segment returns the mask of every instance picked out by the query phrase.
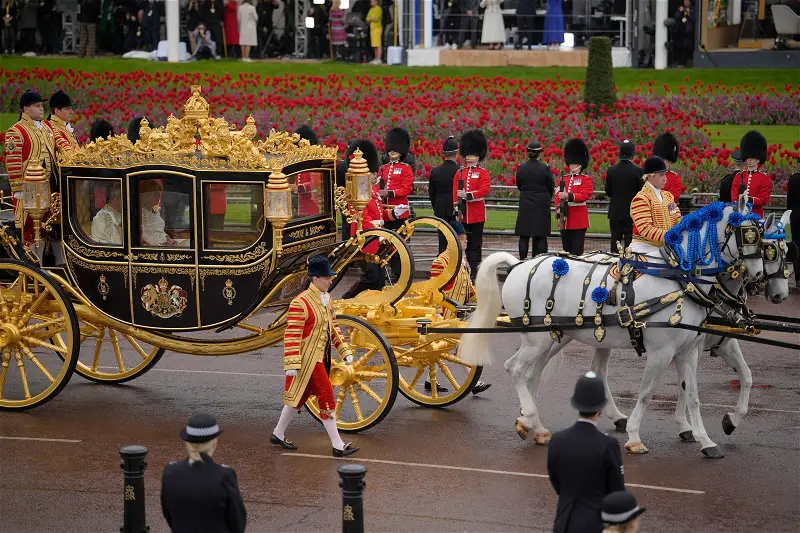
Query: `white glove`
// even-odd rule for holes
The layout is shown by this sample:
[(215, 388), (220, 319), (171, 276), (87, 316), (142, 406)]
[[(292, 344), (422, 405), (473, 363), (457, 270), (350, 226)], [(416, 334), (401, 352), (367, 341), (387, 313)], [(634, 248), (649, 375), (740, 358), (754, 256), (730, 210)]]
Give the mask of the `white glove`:
[(347, 365), (352, 364), (353, 360), (353, 356), (352, 355), (348, 355), (345, 357), (345, 361)]
[(409, 212), (409, 206), (407, 205), (399, 205), (394, 207), (393, 212), (395, 216), (396, 217), (400, 217)]
[(457, 193), (457, 197), (461, 199), (466, 199), (466, 192), (464, 191), (458, 191)]
[(297, 375), (297, 370), (291, 369), (293, 370), (288, 370), (285, 372), (286, 376), (288, 376), (293, 377)]

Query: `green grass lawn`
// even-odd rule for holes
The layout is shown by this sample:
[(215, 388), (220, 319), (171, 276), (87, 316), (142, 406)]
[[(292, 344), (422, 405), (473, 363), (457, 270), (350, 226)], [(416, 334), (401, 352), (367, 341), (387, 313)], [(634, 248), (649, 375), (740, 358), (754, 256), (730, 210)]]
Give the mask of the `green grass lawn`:
[[(784, 148), (791, 148), (800, 138), (800, 126), (763, 125), (753, 126), (749, 125), (707, 124), (705, 128), (711, 139), (712, 145), (717, 146), (722, 146), (723, 142), (727, 148), (737, 147), (741, 139), (746, 132), (752, 129), (756, 129), (764, 135), (770, 144), (782, 144)], [(716, 135), (718, 131), (721, 135)]]
[[(517, 211), (511, 210), (505, 210), (501, 211), (488, 211), (485, 229), (490, 230), (514, 230), (517, 217)], [(607, 215), (603, 213), (590, 213), (590, 228), (587, 233), (610, 233)], [(434, 211), (430, 208), (424, 208), (414, 207), (416, 216), (432, 216)], [(551, 212), (551, 228), (557, 228), (555, 218), (555, 214)]]
[[(3, 57), (1, 68), (12, 71), (34, 66), (47, 69), (126, 72), (140, 70), (147, 72), (169, 71), (177, 73), (204, 73), (236, 76), (240, 73), (250, 73), (273, 76), (287, 74), (325, 76), (331, 74), (342, 74), (346, 76), (367, 75), (384, 75), (401, 76), (424, 75), (450, 77), (468, 77), (477, 75), (491, 78), (504, 77), (512, 79), (541, 80), (560, 78), (570, 80), (584, 80), (586, 69), (579, 67), (538, 67), (534, 68), (518, 67), (416, 67), (367, 65), (347, 63), (271, 60), (248, 63), (232, 60), (206, 61), (172, 64), (165, 62), (115, 58), (80, 59), (73, 57), (36, 58), (34, 63), (29, 58), (15, 57)], [(618, 91), (629, 92), (653, 80), (654, 91), (662, 92), (665, 84), (674, 90), (683, 85), (690, 85), (696, 80), (710, 85), (720, 83), (725, 86), (747, 85), (752, 86), (742, 92), (761, 92), (771, 83), (781, 92), (786, 84), (798, 84), (796, 69), (692, 69), (655, 71), (648, 69), (616, 68), (613, 72)]]

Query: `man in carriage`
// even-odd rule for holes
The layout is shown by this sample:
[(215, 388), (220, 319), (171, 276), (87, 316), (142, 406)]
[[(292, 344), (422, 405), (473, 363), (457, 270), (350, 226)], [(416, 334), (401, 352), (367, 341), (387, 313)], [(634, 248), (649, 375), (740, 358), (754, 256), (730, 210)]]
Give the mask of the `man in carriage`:
[(634, 223), (631, 251), (642, 254), (657, 253), (659, 248), (665, 246), (665, 233), (680, 221), (681, 213), (672, 194), (664, 189), (667, 179), (667, 165), (659, 156), (654, 156), (647, 159), (643, 168), (645, 183), (641, 190), (631, 202), (630, 213)]

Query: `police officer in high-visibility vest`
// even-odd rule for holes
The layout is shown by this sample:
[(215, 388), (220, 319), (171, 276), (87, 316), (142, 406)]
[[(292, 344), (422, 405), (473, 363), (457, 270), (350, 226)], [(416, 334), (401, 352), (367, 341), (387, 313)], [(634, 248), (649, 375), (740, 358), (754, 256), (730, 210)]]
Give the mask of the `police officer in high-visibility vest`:
[(488, 153), (488, 144), (485, 136), (481, 130), (470, 130), (462, 135), (459, 145), (459, 150), (463, 158), (463, 166), (454, 174), (453, 189), (453, 200), (457, 219), (463, 224), (467, 234), (466, 256), (471, 269), (471, 277), (474, 281), (477, 274), (478, 266), (482, 259), (482, 238), (486, 215), (484, 198), (490, 193), (491, 181), (489, 171), (479, 165), (485, 159)]

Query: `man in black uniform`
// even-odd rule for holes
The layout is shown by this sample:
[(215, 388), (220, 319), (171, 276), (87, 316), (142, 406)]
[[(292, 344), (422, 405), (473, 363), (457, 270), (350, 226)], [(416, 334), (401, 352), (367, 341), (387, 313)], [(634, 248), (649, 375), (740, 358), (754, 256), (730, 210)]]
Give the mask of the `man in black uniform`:
[(217, 438), (222, 432), (213, 416), (206, 414), (195, 414), (190, 419), (187, 426), (178, 433), (185, 442), (189, 457), (181, 461), (172, 462), (165, 467), (162, 477), (161, 498), (162, 512), (173, 533), (194, 533), (200, 531), (211, 533), (240, 533), (245, 531), (247, 515), (238, 486), (235, 471), (228, 466), (216, 464), (211, 458), (216, 448)]
[(624, 472), (619, 444), (615, 439), (604, 434), (597, 429), (597, 422), (607, 401), (602, 380), (593, 372), (587, 372), (576, 384), (571, 402), (572, 406), (579, 411), (579, 419), (572, 427), (554, 434), (548, 446), (547, 469), (553, 488), (559, 496), (553, 533), (601, 533), (603, 529), (601, 514), (603, 498), (610, 493), (624, 489)]
[[(452, 190), (455, 173), (459, 168), (457, 161), (459, 146), (455, 138), (451, 136), (444, 141), (442, 152), (444, 159), (442, 164), (432, 169), (429, 178), (429, 195), (432, 207), (434, 211), (434, 216), (441, 218), (451, 224), (455, 219), (452, 198)], [(446, 239), (440, 233), (439, 238), (439, 255), (446, 249)]]
[(734, 170), (723, 177), (720, 183), (720, 187), (719, 200), (726, 203), (732, 202), (731, 191), (733, 180), (737, 173), (742, 170), (742, 165), (741, 152), (737, 149), (730, 155), (734, 162)]
[(519, 236), (519, 256), (521, 260), (525, 260), (528, 253), (529, 240), (532, 240), (532, 258), (548, 251), (547, 239), (551, 232), (551, 212), (550, 208), (555, 188), (554, 178), (550, 167), (539, 160), (542, 149), (541, 143), (532, 140), (527, 147), (528, 161), (519, 165), (516, 174), (516, 184), (520, 192), (519, 210), (515, 228), (515, 235)]
[(605, 191), (610, 200), (608, 215), (611, 237), (611, 252), (618, 252), (618, 243), (622, 243), (625, 249), (632, 243), (633, 220), (630, 215), (630, 204), (633, 198), (641, 189), (643, 185), (643, 170), (631, 161), (637, 149), (632, 142), (626, 139), (620, 144), (619, 153), (620, 161), (608, 169), (605, 184)]

